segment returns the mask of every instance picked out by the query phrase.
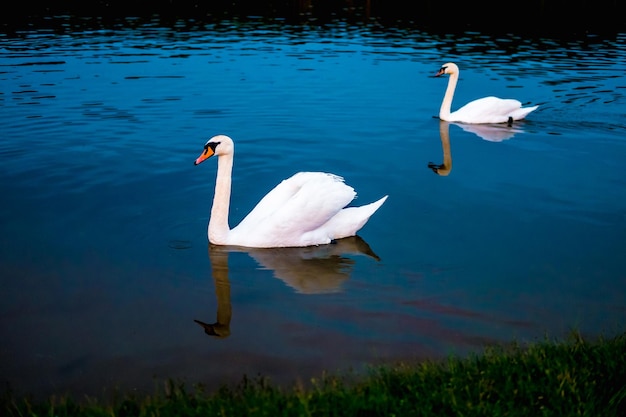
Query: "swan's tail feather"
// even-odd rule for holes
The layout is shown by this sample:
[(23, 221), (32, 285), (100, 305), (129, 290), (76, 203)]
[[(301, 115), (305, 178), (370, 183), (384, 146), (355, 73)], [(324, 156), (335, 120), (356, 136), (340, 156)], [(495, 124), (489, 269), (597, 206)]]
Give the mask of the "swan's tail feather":
[(345, 208), (327, 222), (324, 228), (329, 233), (331, 240), (340, 239), (346, 237), (354, 236), (367, 222), (372, 215), (381, 207), (388, 197), (386, 194), (385, 196), (374, 202), (362, 206)]
[(523, 119), (530, 113), (535, 110), (540, 106), (538, 105), (534, 105), (536, 106), (528, 107), (523, 107), (511, 113), (511, 114), (508, 116), (514, 120), (519, 120)]

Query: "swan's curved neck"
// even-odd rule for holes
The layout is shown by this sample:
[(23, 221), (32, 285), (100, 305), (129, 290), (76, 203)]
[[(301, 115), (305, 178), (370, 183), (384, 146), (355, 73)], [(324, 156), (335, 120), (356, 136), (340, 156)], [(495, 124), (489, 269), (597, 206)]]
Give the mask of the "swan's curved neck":
[(233, 154), (218, 156), (218, 164), (213, 203), (208, 228), (208, 237), (210, 242), (216, 244), (225, 244), (230, 230), (228, 223), (229, 210), (231, 191), (231, 179), (233, 163)]
[(439, 114), (439, 118), (443, 120), (448, 120), (450, 116), (451, 112), (451, 106), (455, 90), (459, 75), (458, 73), (452, 73), (449, 77), (448, 85), (441, 105)]

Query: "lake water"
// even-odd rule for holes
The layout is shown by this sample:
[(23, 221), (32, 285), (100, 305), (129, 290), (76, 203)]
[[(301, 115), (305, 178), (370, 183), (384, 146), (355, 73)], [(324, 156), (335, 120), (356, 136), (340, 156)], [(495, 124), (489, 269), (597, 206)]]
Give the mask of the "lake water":
[[(370, 364), (479, 352), (488, 344), (566, 337), (573, 328), (593, 337), (625, 331), (626, 308), (626, 34), (570, 40), (487, 35), (479, 33), (435, 34), (408, 27), (384, 27), (337, 22), (302, 25), (233, 20), (204, 24), (181, 21), (167, 27), (150, 20), (89, 27), (61, 17), (50, 29), (34, 28), (0, 36), (0, 341), (0, 379), (19, 393), (106, 396), (116, 388), (149, 393), (167, 377), (212, 388), (261, 374), (279, 383), (306, 382), (324, 372), (360, 371)], [(206, 235), (217, 160), (192, 165), (208, 138), (222, 132), (237, 143), (230, 222), (234, 227), (269, 189), (298, 170), (336, 172), (357, 190), (359, 205), (389, 194), (388, 200), (359, 233), (359, 238), (315, 248), (247, 251), (208, 246)], [(432, 77), (449, 60), (462, 68), (453, 108), (480, 96), (495, 95), (541, 106), (524, 121), (508, 126), (471, 127), (440, 123), (436, 117), (448, 79)], [(195, 320), (210, 324), (207, 334)]]

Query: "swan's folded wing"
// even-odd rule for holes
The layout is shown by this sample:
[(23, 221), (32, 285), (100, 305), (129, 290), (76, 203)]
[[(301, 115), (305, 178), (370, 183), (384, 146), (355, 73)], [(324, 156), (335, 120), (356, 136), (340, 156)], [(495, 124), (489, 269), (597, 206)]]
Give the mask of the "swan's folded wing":
[(313, 172), (301, 172), (282, 182), (263, 198), (257, 205), (241, 222), (233, 231), (237, 233), (252, 233), (256, 236), (299, 236), (324, 224), (334, 215), (353, 200), (356, 194), (353, 188), (345, 184), (342, 178), (332, 174)]
[(509, 117), (516, 111), (520, 109), (522, 103), (515, 99), (502, 99), (497, 97), (489, 96), (472, 101), (451, 114), (451, 120), (469, 123), (500, 123), (507, 122)]
[(283, 206), (300, 188), (306, 177), (298, 173), (284, 180), (266, 194), (240, 223), (237, 227), (249, 227), (262, 222), (275, 213), (277, 209)]

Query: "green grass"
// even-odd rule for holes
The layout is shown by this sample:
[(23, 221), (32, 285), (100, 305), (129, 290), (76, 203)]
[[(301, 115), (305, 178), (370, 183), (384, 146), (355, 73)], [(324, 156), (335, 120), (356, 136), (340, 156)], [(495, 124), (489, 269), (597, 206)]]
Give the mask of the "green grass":
[(307, 387), (281, 388), (262, 378), (254, 379), (244, 378), (237, 386), (224, 386), (214, 392), (206, 392), (200, 385), (188, 390), (183, 384), (171, 381), (163, 391), (144, 397), (123, 395), (107, 403), (93, 399), (77, 401), (68, 397), (51, 397), (44, 401), (34, 402), (26, 398), (16, 398), (8, 391), (0, 398), (0, 414), (11, 416), (161, 416), (387, 416), (533, 416), (555, 416), (626, 417), (626, 333), (610, 339), (586, 340), (575, 332), (568, 340), (559, 342), (546, 340), (526, 346), (516, 344), (487, 348), (482, 354), (469, 357), (372, 368), (367, 375), (324, 376)]

